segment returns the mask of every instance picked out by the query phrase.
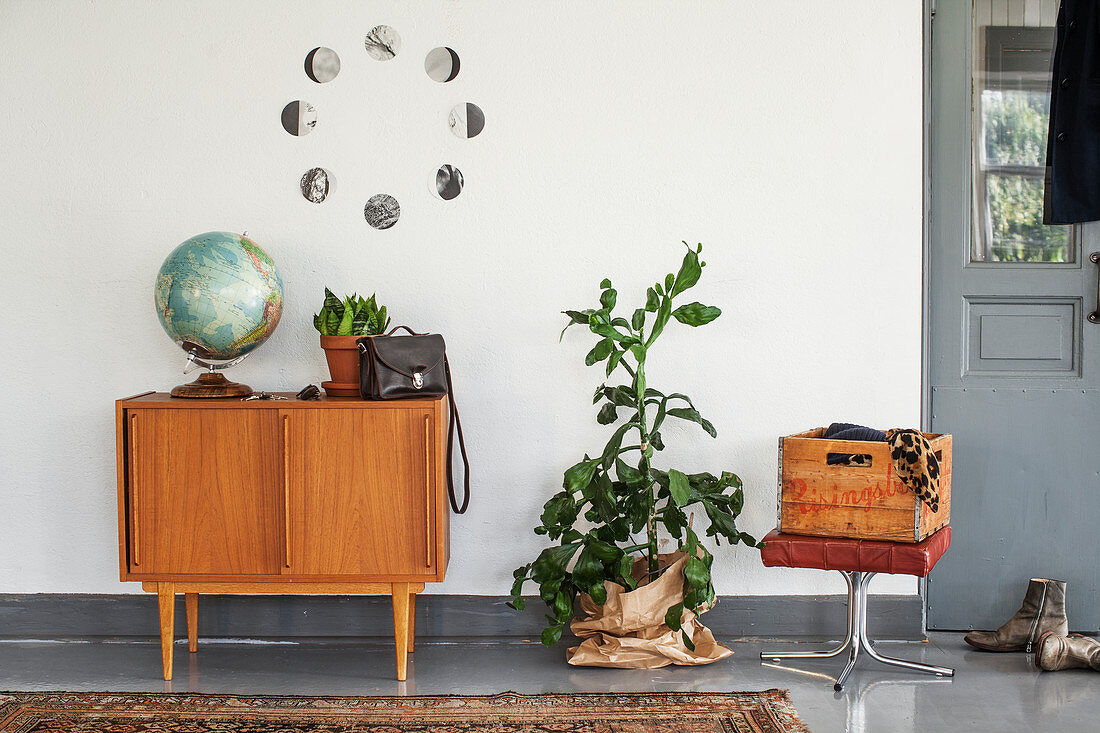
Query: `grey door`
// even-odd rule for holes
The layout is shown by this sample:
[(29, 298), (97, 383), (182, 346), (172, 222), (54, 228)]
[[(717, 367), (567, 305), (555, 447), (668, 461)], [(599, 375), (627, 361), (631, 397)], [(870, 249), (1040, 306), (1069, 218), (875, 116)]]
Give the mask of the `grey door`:
[(1100, 248), (1100, 226), (1043, 227), (1041, 214), (1051, 50), (1057, 9), (1055, 0), (938, 0), (931, 34), (931, 192), (928, 345), (932, 431), (953, 433), (952, 546), (927, 580), (928, 625), (932, 630), (995, 629), (1018, 608), (1029, 577), (1053, 577), (1067, 580), (1071, 628), (1095, 632), (1100, 626), (1100, 330), (1086, 318), (1096, 308), (1097, 267), (1088, 256)]

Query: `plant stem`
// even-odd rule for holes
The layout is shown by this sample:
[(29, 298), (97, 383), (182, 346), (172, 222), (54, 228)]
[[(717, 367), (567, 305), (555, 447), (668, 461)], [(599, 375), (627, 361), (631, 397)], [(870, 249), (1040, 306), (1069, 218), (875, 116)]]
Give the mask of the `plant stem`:
[(651, 577), (658, 571), (658, 554), (656, 524), (654, 515), (655, 505), (655, 500), (653, 496), (653, 485), (650, 480), (650, 448), (648, 444), (648, 433), (645, 409), (645, 358), (647, 354), (645, 350), (639, 359), (633, 385), (638, 409), (641, 456), (639, 464), (639, 470), (647, 482), (650, 494), (648, 516), (646, 526), (647, 535), (646, 554), (648, 569)]

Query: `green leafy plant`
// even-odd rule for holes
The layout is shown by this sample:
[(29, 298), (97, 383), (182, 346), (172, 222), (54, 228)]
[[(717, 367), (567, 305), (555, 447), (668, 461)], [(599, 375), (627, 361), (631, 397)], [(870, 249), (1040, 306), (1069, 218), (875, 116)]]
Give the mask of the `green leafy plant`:
[(678, 272), (648, 288), (644, 307), (636, 309), (629, 319), (613, 316), (618, 296), (609, 278), (601, 282), (600, 308), (563, 311), (570, 319), (561, 336), (573, 325), (584, 325), (599, 340), (584, 358), (587, 366), (605, 362), (608, 379), (619, 370), (630, 376), (629, 384), (599, 385), (592, 402), (600, 405), (596, 418), (601, 425), (617, 425), (602, 452), (596, 457), (587, 456), (564, 472), (563, 490), (546, 501), (536, 533), (559, 543), (542, 551), (535, 561), (515, 570), (509, 606), (522, 611), (525, 602), (520, 593), (528, 580), (538, 585), (540, 597), (552, 611), (540, 640), (548, 647), (559, 641), (565, 625), (573, 618), (576, 595), (586, 592), (598, 606), (606, 602), (605, 580), (631, 590), (640, 585), (632, 574), (636, 559), (644, 558), (650, 579), (659, 573), (658, 534), (662, 529), (687, 557), (684, 573), (683, 599), (666, 610), (665, 624), (682, 633), (686, 646), (694, 648), (690, 638), (680, 627), (684, 608), (696, 611), (714, 601), (715, 594), (711, 579), (713, 556), (692, 528), (688, 512), (700, 508), (707, 519), (706, 537), (758, 547), (758, 541), (735, 526), (745, 500), (741, 481), (733, 472), (691, 474), (672, 468), (660, 469), (651, 464), (656, 452), (665, 449), (661, 431), (668, 417), (694, 423), (714, 438), (717, 429), (697, 411), (690, 398), (682, 393), (664, 394), (646, 383), (646, 366), (650, 351), (671, 320), (696, 328), (719, 318), (721, 310), (695, 301), (674, 307), (674, 301), (699, 281), (705, 263), (698, 258), (703, 246), (689, 247)]
[(314, 316), (314, 327), (323, 335), (352, 335), (359, 336), (383, 334), (390, 322), (386, 306), (377, 307), (375, 294), (365, 299), (354, 294), (345, 297), (342, 302), (326, 287), (324, 304), (320, 312)]

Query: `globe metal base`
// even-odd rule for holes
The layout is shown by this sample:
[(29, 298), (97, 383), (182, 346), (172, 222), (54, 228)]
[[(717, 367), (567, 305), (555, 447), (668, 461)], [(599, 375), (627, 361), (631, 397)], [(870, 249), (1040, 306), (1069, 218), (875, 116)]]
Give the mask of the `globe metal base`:
[(246, 397), (253, 393), (252, 388), (247, 385), (230, 381), (222, 373), (214, 372), (205, 372), (197, 379), (190, 383), (177, 386), (171, 390), (171, 397), (190, 398), (207, 398)]

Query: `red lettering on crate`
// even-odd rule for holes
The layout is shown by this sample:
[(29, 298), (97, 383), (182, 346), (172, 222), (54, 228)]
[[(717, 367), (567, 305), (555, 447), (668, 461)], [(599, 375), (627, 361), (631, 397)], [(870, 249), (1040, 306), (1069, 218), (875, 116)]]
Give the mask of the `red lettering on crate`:
[(799, 510), (802, 515), (819, 512), (824, 508), (846, 506), (861, 506), (866, 513), (878, 502), (883, 499), (910, 492), (908, 487), (894, 476), (892, 468), (889, 466), (885, 488), (880, 482), (857, 489), (850, 488), (842, 490), (834, 483), (829, 490), (819, 492), (817, 488), (811, 488), (804, 479), (793, 479), (785, 483), (788, 489), (793, 495), (793, 500), (800, 503)]

